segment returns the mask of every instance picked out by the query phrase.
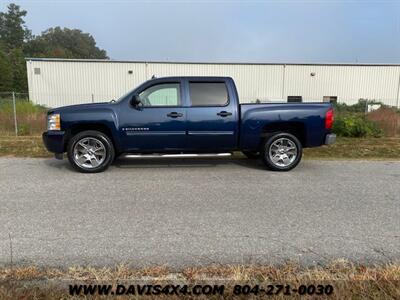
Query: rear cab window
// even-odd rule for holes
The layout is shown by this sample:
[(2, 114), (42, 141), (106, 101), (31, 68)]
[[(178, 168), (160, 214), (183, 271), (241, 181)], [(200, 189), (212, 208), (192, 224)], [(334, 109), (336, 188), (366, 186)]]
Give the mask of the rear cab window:
[(224, 106), (228, 105), (229, 101), (228, 92), (225, 82), (196, 82), (192, 81), (194, 82), (189, 82), (189, 91), (191, 106)]

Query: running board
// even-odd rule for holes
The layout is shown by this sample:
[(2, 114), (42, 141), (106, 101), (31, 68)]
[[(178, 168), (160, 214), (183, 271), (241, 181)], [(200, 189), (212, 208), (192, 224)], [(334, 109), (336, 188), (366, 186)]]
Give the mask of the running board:
[(130, 158), (189, 158), (202, 157), (200, 158), (209, 157), (225, 157), (232, 156), (232, 153), (206, 153), (202, 154), (129, 154), (123, 155), (123, 157)]

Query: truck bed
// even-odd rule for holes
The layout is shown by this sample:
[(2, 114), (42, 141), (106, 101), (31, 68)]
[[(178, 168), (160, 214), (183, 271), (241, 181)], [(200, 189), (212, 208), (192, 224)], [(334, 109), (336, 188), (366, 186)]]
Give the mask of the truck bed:
[(329, 103), (314, 103), (252, 103), (239, 105), (240, 115), (240, 147), (243, 149), (253, 149), (258, 147), (259, 137), (266, 128), (274, 129), (275, 124), (280, 124), (276, 127), (276, 131), (286, 130), (285, 123), (292, 128), (302, 132), (304, 138), (303, 143), (303, 147), (315, 147), (324, 144), (325, 135), (329, 132), (325, 128), (325, 113), (333, 106)]

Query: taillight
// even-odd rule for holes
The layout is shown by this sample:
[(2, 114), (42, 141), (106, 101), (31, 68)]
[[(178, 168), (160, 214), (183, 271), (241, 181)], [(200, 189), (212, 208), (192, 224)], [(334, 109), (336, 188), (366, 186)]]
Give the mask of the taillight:
[(332, 108), (331, 108), (326, 112), (325, 117), (325, 128), (328, 129), (332, 129), (334, 118), (334, 113)]

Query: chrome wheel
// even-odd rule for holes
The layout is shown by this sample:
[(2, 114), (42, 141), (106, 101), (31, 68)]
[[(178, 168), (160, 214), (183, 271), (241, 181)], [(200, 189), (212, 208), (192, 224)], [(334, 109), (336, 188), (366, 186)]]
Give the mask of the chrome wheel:
[(287, 138), (279, 138), (273, 142), (270, 147), (268, 154), (270, 159), (272, 163), (279, 167), (288, 167), (296, 160), (298, 153), (297, 147), (295, 143), (291, 140)]
[(105, 161), (106, 157), (106, 150), (105, 146), (101, 140), (91, 137), (85, 137), (76, 142), (73, 149), (73, 158), (75, 163), (80, 167), (87, 169), (92, 169), (97, 167), (101, 165)]

